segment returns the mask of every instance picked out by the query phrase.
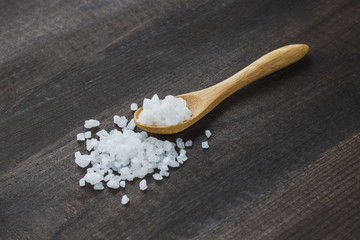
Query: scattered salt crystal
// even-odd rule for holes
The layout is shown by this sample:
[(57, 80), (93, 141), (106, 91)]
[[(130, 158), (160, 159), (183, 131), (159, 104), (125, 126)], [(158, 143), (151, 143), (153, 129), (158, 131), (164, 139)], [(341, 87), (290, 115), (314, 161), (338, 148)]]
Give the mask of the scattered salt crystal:
[(183, 140), (181, 138), (177, 138), (176, 141), (177, 147), (181, 149), (185, 148), (185, 146)]
[(112, 179), (115, 175), (113, 174), (109, 174), (105, 177), (104, 178), (105, 183), (106, 182)]
[(162, 175), (161, 175), (158, 173), (152, 175), (155, 180), (162, 180), (163, 179)]
[(132, 111), (136, 111), (138, 109), (138, 105), (136, 103), (132, 103), (130, 107)]
[(113, 121), (116, 125), (120, 120), (121, 119), (120, 116), (116, 115), (113, 117)]
[(186, 153), (186, 150), (184, 149), (180, 149), (180, 156), (183, 155), (187, 154)]
[(145, 179), (144, 179), (140, 181), (139, 186), (140, 190), (144, 191), (145, 190), (147, 189), (147, 183)]
[(102, 183), (100, 182), (98, 183), (96, 183), (93, 188), (95, 189), (93, 190), (104, 190), (104, 187)]
[(97, 139), (93, 139), (95, 138), (86, 140), (86, 148), (89, 152), (90, 151), (95, 147), (97, 147), (98, 143)]
[(169, 172), (165, 171), (160, 171), (160, 173), (158, 173), (162, 176), (164, 176), (168, 177), (169, 176)]
[(204, 141), (203, 143), (202, 141), (202, 148), (209, 148), (209, 146), (208, 141)]
[(207, 138), (210, 138), (211, 134), (212, 135), (210, 130), (205, 130), (205, 134)]
[(79, 181), (79, 185), (82, 187), (85, 186), (85, 179), (83, 178), (82, 177)]
[(170, 151), (172, 149), (173, 145), (172, 143), (166, 140), (164, 143), (164, 150), (166, 151)]
[(192, 142), (193, 141), (189, 140), (185, 142), (185, 147), (191, 147), (192, 146)]
[(107, 185), (109, 188), (118, 189), (120, 186), (119, 181), (120, 183), (119, 179), (115, 178), (110, 179), (107, 183)]
[(150, 99), (145, 98), (143, 102), (143, 110), (140, 114), (138, 120), (140, 123), (148, 125), (165, 126), (175, 125), (190, 119), (192, 114), (191, 110), (186, 106), (186, 101), (181, 98), (176, 98), (170, 95), (165, 97), (163, 100), (160, 100), (157, 94), (156, 94)]
[(100, 131), (95, 134), (100, 137), (104, 136), (108, 136), (110, 134), (104, 129), (100, 130)]
[(169, 169), (167, 165), (164, 165), (160, 167), (160, 171), (168, 171)]
[(186, 151), (183, 149), (180, 150), (180, 154), (177, 158), (177, 161), (181, 164), (187, 160), (188, 159), (186, 155)]
[(80, 133), (78, 134), (77, 135), (77, 140), (80, 141), (84, 141), (85, 139), (84, 133)]
[(126, 126), (128, 122), (127, 118), (125, 116), (121, 116), (121, 117), (116, 115), (115, 117), (114, 115), (114, 123), (117, 125), (121, 128), (127, 127)]
[(122, 205), (126, 205), (129, 201), (129, 197), (128, 199), (127, 195), (123, 195), (122, 200), (121, 198), (121, 203)]
[(172, 161), (170, 161), (169, 164), (170, 167), (174, 167), (175, 168), (180, 166), (180, 164), (174, 160)]
[(134, 129), (136, 126), (134, 119), (131, 119), (128, 125), (127, 126), (128, 129), (133, 130), (134, 130)]
[(97, 127), (101, 124), (100, 123), (98, 120), (89, 119), (91, 120), (86, 120), (84, 126), (84, 127), (88, 129), (92, 128)]
[(126, 181), (120, 181), (120, 185), (119, 183), (120, 187), (125, 188), (126, 183), (124, 182)]
[(88, 131), (84, 133), (84, 137), (87, 139), (91, 138), (91, 131)]
[(92, 185), (93, 185), (100, 182), (102, 180), (102, 176), (98, 173), (92, 172), (93, 173), (88, 173), (84, 176), (84, 180)]
[(89, 165), (91, 159), (89, 155), (81, 155), (81, 154), (78, 150), (75, 154), (75, 163), (80, 167), (84, 168)]

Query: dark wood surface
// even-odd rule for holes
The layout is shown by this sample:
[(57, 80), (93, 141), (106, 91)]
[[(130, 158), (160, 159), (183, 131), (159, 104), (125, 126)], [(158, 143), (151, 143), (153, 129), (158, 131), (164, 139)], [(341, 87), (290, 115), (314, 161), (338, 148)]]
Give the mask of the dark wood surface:
[[(360, 50), (360, 1), (332, 0), (306, 1), (280, 1), (154, 0), (111, 0), (35, 1), (5, 0), (0, 2), (0, 158), (0, 239), (360, 239), (360, 233)], [(194, 126), (179, 134), (160, 138), (173, 140), (179, 137), (193, 140), (195, 146), (188, 151), (189, 160), (181, 167), (170, 172), (170, 177), (161, 182), (155, 182), (149, 177), (147, 193), (140, 192), (136, 182), (128, 184), (126, 190), (93, 191), (90, 186), (79, 188), (78, 181), (86, 172), (74, 164), (74, 151), (85, 151), (84, 144), (76, 142), (75, 135), (83, 130), (83, 120), (94, 118), (101, 121), (101, 126), (109, 130), (113, 128), (112, 117), (116, 114), (131, 116), (129, 105), (157, 93), (162, 97), (168, 94), (175, 95), (204, 88), (225, 79), (267, 52), (291, 43), (307, 43), (310, 47), (309, 55), (296, 64), (254, 83), (230, 97)], [(213, 131), (208, 151), (200, 149), (206, 128)], [(130, 204), (125, 207), (119, 203), (124, 192), (130, 197)]]

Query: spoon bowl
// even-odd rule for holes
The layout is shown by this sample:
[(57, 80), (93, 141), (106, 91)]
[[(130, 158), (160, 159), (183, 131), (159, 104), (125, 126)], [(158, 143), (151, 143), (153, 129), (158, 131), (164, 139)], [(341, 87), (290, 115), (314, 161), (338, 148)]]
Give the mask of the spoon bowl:
[(275, 50), (263, 56), (239, 72), (225, 80), (217, 84), (202, 90), (175, 96), (183, 98), (186, 102), (188, 108), (192, 111), (192, 115), (190, 119), (179, 124), (168, 126), (156, 126), (143, 124), (137, 121), (143, 108), (139, 108), (134, 114), (134, 121), (139, 128), (148, 132), (160, 134), (174, 134), (182, 131), (194, 124), (214, 108), (225, 99), (241, 88), (263, 77), (294, 63), (304, 57), (308, 51), (309, 47), (304, 44), (293, 44)]
[(134, 120), (137, 126), (143, 130), (148, 132), (160, 134), (172, 134), (180, 132), (191, 126), (194, 123), (199, 120), (203, 116), (201, 113), (201, 109), (198, 105), (203, 105), (205, 101), (199, 96), (198, 96), (191, 93), (187, 93), (189, 94), (185, 94), (177, 96), (175, 97), (180, 97), (184, 99), (187, 103), (187, 107), (192, 111), (192, 115), (190, 119), (181, 123), (175, 125), (167, 126), (162, 126), (146, 125), (139, 122), (137, 120), (140, 114), (143, 109), (143, 107), (139, 108), (134, 114)]

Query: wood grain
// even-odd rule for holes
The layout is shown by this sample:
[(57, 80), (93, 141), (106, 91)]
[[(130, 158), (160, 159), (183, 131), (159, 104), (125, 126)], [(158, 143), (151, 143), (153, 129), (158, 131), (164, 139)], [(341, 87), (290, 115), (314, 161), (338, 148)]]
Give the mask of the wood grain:
[[(360, 131), (359, 30), (360, 2), (347, 0), (293, 1), (244, 1), (136, 0), (12, 1), (6, 0), (0, 2), (0, 157), (0, 239), (357, 239), (360, 234), (360, 198), (359, 167)], [(94, 118), (101, 121), (101, 128), (113, 129), (112, 118), (115, 114), (131, 116), (129, 105), (157, 92), (161, 98), (167, 94), (179, 94), (209, 87), (232, 75), (266, 52), (291, 43), (307, 43), (310, 47), (309, 55), (299, 62), (250, 85), (228, 98), (195, 125), (181, 133), (160, 138), (174, 140), (178, 137), (194, 140), (194, 147), (188, 151), (189, 160), (180, 168), (170, 172), (170, 177), (161, 182), (148, 181), (149, 190), (145, 193), (139, 191), (137, 183), (129, 183), (125, 191), (94, 191), (88, 186), (80, 188), (77, 181), (86, 173), (74, 164), (74, 151), (85, 151), (84, 144), (76, 142), (75, 135), (83, 130), (84, 119)], [(210, 148), (205, 151), (200, 148), (205, 129), (211, 129), (213, 136), (209, 140)], [(130, 204), (124, 208), (119, 201), (125, 192), (130, 198)]]

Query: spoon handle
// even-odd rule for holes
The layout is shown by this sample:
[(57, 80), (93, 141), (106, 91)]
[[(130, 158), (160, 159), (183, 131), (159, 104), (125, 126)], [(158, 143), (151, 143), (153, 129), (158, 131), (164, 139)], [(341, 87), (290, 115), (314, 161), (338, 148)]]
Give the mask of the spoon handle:
[(279, 48), (263, 56), (239, 72), (235, 74), (227, 79), (209, 88), (205, 89), (204, 94), (208, 97), (214, 97), (217, 103), (219, 103), (226, 98), (243, 87), (267, 75), (268, 75), (296, 62), (305, 56), (309, 48), (306, 44), (294, 44)]

